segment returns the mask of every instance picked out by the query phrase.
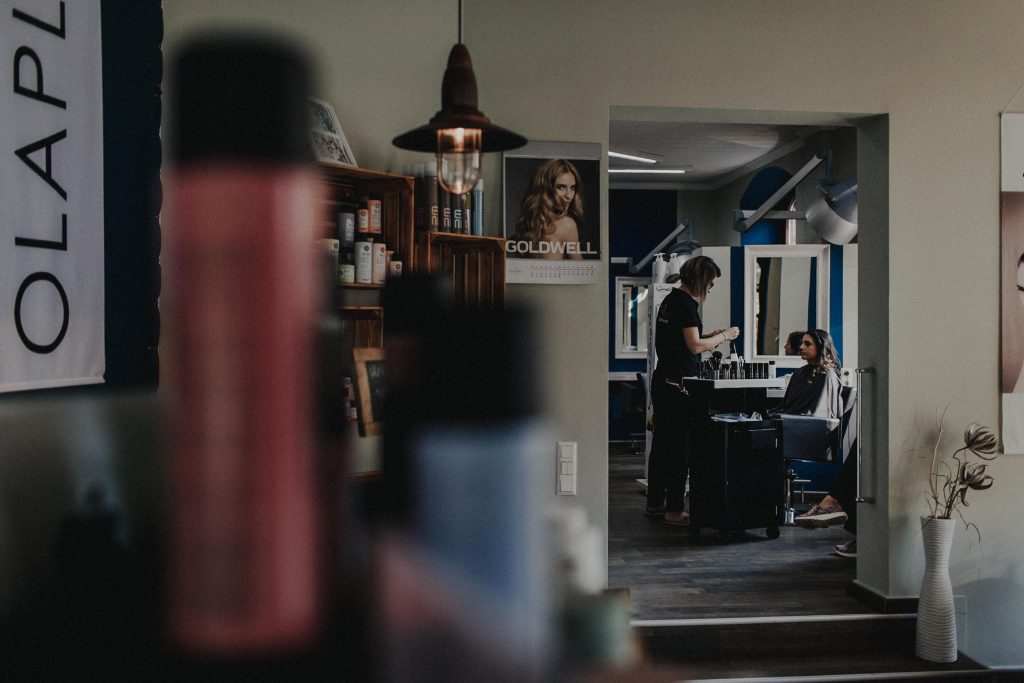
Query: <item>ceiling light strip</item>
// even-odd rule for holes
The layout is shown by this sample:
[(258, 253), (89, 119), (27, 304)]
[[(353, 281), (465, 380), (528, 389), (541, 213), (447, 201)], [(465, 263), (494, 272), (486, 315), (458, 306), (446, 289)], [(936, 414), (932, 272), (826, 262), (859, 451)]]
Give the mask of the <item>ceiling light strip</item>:
[(653, 164), (657, 163), (657, 160), (648, 158), (614, 151), (608, 151), (608, 156), (612, 158), (628, 160), (643, 163)]
[(609, 168), (608, 173), (636, 174), (673, 175), (679, 175), (687, 173), (684, 169), (652, 169), (630, 168)]

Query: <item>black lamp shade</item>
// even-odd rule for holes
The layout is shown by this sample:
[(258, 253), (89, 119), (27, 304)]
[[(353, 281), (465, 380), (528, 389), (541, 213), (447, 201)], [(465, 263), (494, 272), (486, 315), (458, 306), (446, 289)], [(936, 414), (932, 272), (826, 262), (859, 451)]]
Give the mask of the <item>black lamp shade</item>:
[(436, 152), (438, 147), (437, 131), (452, 128), (469, 128), (482, 130), (482, 152), (502, 151), (522, 147), (528, 141), (523, 136), (493, 124), (477, 107), (477, 86), (468, 49), (461, 43), (456, 43), (450, 52), (442, 87), (442, 109), (435, 114), (427, 124), (395, 137), (391, 143), (397, 147), (414, 151)]

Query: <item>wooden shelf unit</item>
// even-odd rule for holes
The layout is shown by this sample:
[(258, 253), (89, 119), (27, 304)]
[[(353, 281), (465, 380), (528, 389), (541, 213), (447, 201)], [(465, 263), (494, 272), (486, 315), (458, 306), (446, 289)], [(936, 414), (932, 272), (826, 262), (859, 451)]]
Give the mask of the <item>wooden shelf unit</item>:
[(347, 289), (377, 290), (381, 289), (385, 286), (381, 284), (351, 283), (339, 283), (339, 287)]
[[(502, 307), (504, 302), (505, 282), (505, 239), (444, 232), (414, 232), (414, 181), (411, 177), (323, 161), (318, 165), (331, 202), (358, 205), (360, 198), (369, 195), (382, 200), (382, 233), (388, 248), (394, 251), (394, 259), (403, 260), (405, 272), (414, 273), (438, 273), (451, 284), (457, 302), (466, 307)], [(353, 289), (379, 289), (380, 285), (345, 284), (341, 287)]]

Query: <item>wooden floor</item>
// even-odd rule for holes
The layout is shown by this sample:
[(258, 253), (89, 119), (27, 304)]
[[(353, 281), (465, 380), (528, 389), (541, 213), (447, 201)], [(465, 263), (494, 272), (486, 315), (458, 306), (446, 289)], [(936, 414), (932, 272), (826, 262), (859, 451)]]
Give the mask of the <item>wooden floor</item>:
[(698, 538), (691, 538), (685, 528), (668, 525), (659, 519), (644, 517), (645, 498), (635, 480), (643, 475), (644, 455), (631, 455), (627, 444), (609, 445), (609, 588), (629, 588), (634, 620), (859, 614), (873, 611), (845, 593), (855, 574), (855, 561), (831, 554), (832, 546), (850, 540), (851, 536), (840, 527), (818, 530), (782, 527), (780, 539), (768, 539), (762, 530), (744, 532), (722, 544), (711, 530), (704, 530)]

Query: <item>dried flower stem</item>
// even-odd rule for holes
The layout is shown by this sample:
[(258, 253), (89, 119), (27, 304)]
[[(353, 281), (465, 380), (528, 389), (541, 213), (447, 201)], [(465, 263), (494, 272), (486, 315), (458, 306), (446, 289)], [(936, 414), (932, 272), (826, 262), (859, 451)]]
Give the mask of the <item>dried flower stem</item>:
[(947, 404), (941, 416), (938, 421), (938, 432), (933, 450), (933, 457), (930, 469), (929, 483), (933, 502), (930, 506), (932, 511), (932, 516), (938, 516), (939, 502), (939, 495), (937, 486), (938, 476), (937, 468), (940, 461), (939, 456), (939, 447), (944, 430), (943, 424), (949, 405)]

